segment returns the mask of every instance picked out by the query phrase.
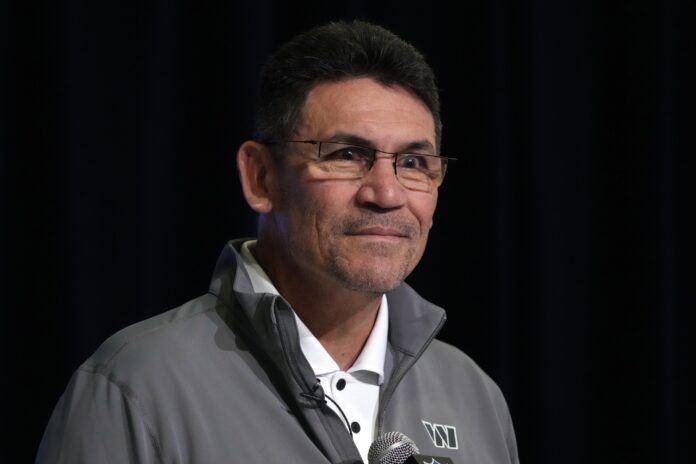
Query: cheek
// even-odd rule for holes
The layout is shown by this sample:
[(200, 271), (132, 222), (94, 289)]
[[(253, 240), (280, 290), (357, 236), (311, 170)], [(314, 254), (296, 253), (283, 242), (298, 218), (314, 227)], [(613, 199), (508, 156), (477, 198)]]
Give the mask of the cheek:
[(329, 237), (336, 220), (338, 207), (334, 207), (331, 202), (325, 201), (326, 196), (319, 190), (294, 189), (286, 201), (289, 224), (296, 243), (301, 242), (305, 252), (317, 252)]
[(427, 195), (429, 196), (417, 197), (412, 203), (411, 209), (419, 222), (421, 229), (421, 234), (425, 239), (433, 225), (433, 218), (437, 203), (437, 195)]
[(327, 183), (317, 185), (303, 197), (303, 208), (310, 212), (320, 232), (327, 233), (335, 228), (341, 221), (345, 217), (355, 214), (354, 207), (354, 201), (357, 190), (351, 185), (345, 184)]

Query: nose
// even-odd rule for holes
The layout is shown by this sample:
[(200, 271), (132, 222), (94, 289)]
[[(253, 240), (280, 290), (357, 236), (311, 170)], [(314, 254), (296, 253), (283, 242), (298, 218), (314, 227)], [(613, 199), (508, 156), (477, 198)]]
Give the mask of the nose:
[(357, 199), (360, 204), (375, 206), (381, 209), (395, 209), (405, 205), (407, 198), (407, 192), (396, 176), (395, 165), (395, 161), (393, 157), (377, 157), (372, 167), (365, 175), (362, 179), (362, 183), (357, 193)]

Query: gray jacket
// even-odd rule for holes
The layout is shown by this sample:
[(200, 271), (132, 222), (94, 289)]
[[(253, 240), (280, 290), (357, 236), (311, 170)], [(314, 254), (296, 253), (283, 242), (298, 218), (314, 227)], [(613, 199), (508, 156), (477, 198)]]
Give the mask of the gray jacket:
[[(208, 293), (180, 307), (131, 326), (113, 335), (76, 371), (54, 411), (38, 451), (37, 463), (330, 463), (362, 462), (343, 421), (321, 401), (323, 393), (301, 351), (292, 310), (283, 298), (267, 294), (255, 294), (235, 248), (242, 243), (235, 240), (223, 249)], [(385, 381), (381, 389), (377, 433), (397, 430), (411, 437), (424, 453), (451, 457), (455, 463), (501, 464), (518, 462), (515, 438), (507, 407), (499, 388), (462, 351), (433, 339), (445, 321), (444, 311), (419, 297), (406, 283), (387, 295), (390, 310), (389, 343), (385, 364)]]

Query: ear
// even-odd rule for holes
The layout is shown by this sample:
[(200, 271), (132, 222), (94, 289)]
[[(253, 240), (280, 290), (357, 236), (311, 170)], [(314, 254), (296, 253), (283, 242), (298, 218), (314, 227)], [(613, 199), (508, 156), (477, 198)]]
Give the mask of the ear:
[(277, 179), (275, 175), (275, 163), (270, 152), (266, 146), (254, 141), (246, 141), (240, 147), (237, 154), (237, 165), (244, 196), (247, 202), (252, 209), (258, 213), (268, 213), (272, 211), (273, 207), (272, 197), (271, 193), (275, 187), (275, 183)]

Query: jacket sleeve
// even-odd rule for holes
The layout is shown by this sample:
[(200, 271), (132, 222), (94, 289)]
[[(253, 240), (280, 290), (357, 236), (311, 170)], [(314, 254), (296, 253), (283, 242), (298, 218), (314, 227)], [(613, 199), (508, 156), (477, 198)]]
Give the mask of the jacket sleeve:
[(36, 459), (36, 464), (73, 463), (85, 463), (94, 464), (123, 462), (147, 464), (159, 462), (158, 444), (152, 428), (147, 422), (147, 417), (141, 406), (128, 387), (111, 378), (107, 374), (95, 371), (80, 369), (74, 375), (52, 414), (40, 445)]
[(508, 449), (509, 461), (512, 464), (519, 464), (519, 460), (516, 437), (512, 420), (508, 406), (502, 394), (498, 388), (500, 398), (499, 411), (502, 411), (502, 416), (500, 420), (504, 429), (503, 432), (505, 437), (505, 441)]
[(506, 440), (510, 456), (510, 460), (512, 464), (519, 464), (519, 459), (517, 447), (516, 438), (511, 418), (509, 412), (507, 418), (507, 423)]

